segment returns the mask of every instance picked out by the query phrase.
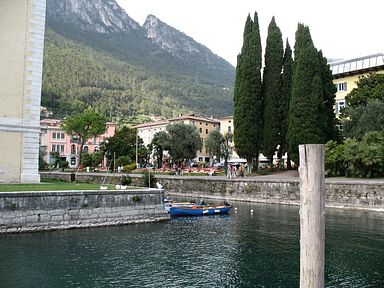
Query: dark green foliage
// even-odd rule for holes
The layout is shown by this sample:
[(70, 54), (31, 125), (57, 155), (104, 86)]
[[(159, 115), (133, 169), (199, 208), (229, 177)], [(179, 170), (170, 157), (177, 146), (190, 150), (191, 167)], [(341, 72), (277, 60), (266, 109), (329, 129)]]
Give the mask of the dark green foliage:
[(287, 139), (288, 137), (289, 158), (299, 165), (298, 145), (303, 144), (320, 144), (325, 143), (327, 138), (325, 133), (327, 122), (326, 110), (324, 104), (323, 81), (321, 73), (321, 66), (319, 62), (318, 52), (314, 46), (311, 39), (309, 28), (300, 24), (296, 34), (296, 41), (295, 48), (299, 51), (295, 51), (295, 59), (292, 86), (292, 92), (290, 102), (288, 128)]
[(81, 165), (83, 165), (85, 167), (96, 167), (102, 162), (103, 158), (103, 153), (98, 151), (99, 152), (89, 153), (82, 153), (81, 158)]
[(272, 162), (274, 154), (279, 143), (280, 124), (279, 121), (279, 112), (282, 84), (282, 77), (281, 77), (283, 61), (283, 44), (281, 31), (277, 26), (275, 22), (275, 18), (273, 17), (269, 25), (265, 55), (265, 64), (263, 76), (264, 121), (263, 134), (263, 146), (262, 151), (264, 156), (265, 156)]
[(359, 142), (353, 139), (347, 139), (345, 142), (345, 160), (347, 167), (347, 175), (355, 177), (380, 177), (384, 176), (384, 132), (368, 132), (363, 138), (361, 142)]
[(168, 134), (166, 146), (165, 144), (164, 149), (168, 150), (169, 154), (174, 162), (175, 163), (179, 163), (185, 160), (190, 160), (196, 157), (197, 149), (198, 151), (201, 147), (200, 137), (196, 127), (192, 125), (189, 125), (181, 123), (177, 123), (168, 125), (166, 129)]
[(206, 138), (205, 146), (210, 156), (212, 157), (216, 156), (216, 159), (220, 160), (220, 159), (222, 155), (222, 148), (224, 144), (224, 138), (218, 130), (214, 130), (209, 133), (207, 140)]
[(124, 176), (122, 176), (120, 180), (120, 184), (123, 185), (125, 185), (126, 186), (131, 184), (132, 182), (132, 180), (130, 176), (126, 175)]
[(324, 130), (326, 141), (332, 140), (339, 141), (341, 140), (341, 134), (338, 127), (340, 123), (334, 111), (336, 88), (333, 82), (333, 78), (332, 73), (326, 59), (323, 55), (321, 51), (318, 52), (319, 59), (321, 78), (322, 78), (323, 98), (324, 106), (322, 106), (325, 110), (320, 113), (324, 115), (326, 124)]
[(136, 139), (140, 148), (143, 144), (143, 140), (139, 137), (136, 138), (136, 130), (125, 126), (118, 130), (117, 130), (115, 134), (111, 137), (103, 144), (102, 148), (106, 155), (108, 159), (112, 160), (113, 158), (117, 159), (122, 156), (127, 157), (129, 161), (134, 161), (136, 156)]
[(255, 12), (253, 22), (249, 14), (246, 21), (243, 37), (243, 46), (237, 62), (234, 95), (234, 140), (237, 152), (240, 157), (246, 158), (250, 164), (255, 156), (257, 161), (262, 142), (263, 110), (262, 88), (261, 81), (262, 50), (261, 45), (259, 26), (257, 13)]
[(367, 104), (355, 107), (346, 107), (343, 113), (344, 117), (343, 126), (343, 135), (346, 137), (360, 139), (368, 132), (375, 131), (384, 132), (384, 102), (379, 100), (370, 100)]
[(278, 122), (280, 125), (279, 132), (280, 130), (279, 139), (279, 147), (278, 156), (282, 161), (282, 156), (288, 151), (287, 134), (288, 127), (288, 123), (289, 103), (291, 95), (293, 61), (292, 56), (292, 52), (288, 40), (286, 42), (286, 46), (283, 59), (283, 66), (282, 85), (280, 101), (278, 112)]
[(119, 166), (124, 166), (130, 164), (128, 163), (132, 163), (132, 159), (130, 157), (123, 155), (121, 156), (119, 156), (116, 160), (116, 165)]
[[(126, 43), (120, 43), (119, 47), (129, 54), (114, 53), (106, 47), (102, 46), (106, 39), (98, 42), (100, 35), (95, 35), (94, 40), (84, 41), (83, 37), (74, 37), (79, 31), (62, 36), (47, 27), (45, 38), (42, 95), (42, 105), (52, 109), (55, 117), (62, 117), (81, 111), (90, 106), (100, 113), (108, 115), (114, 120), (124, 118), (131, 118), (139, 114), (155, 114), (170, 118), (176, 114), (194, 111), (208, 115), (221, 116), (232, 114), (232, 91), (233, 72), (228, 64), (229, 73), (227, 76), (224, 67), (221, 74), (209, 72), (199, 73), (195, 71), (181, 72), (184, 68), (171, 65), (161, 65), (166, 70), (154, 69), (155, 64), (148, 59), (146, 54), (134, 59), (127, 51), (133, 50), (133, 43), (130, 43), (128, 50)], [(110, 39), (110, 45), (117, 41), (117, 39)], [(196, 79), (196, 75), (203, 75), (207, 76)], [(203, 65), (195, 66), (206, 70)], [(162, 58), (157, 54), (156, 59)]]
[[(102, 114), (96, 113), (93, 109), (89, 108), (81, 113), (70, 116), (65, 119), (63, 123), (63, 130), (69, 135), (77, 136), (80, 140), (80, 151), (83, 151), (83, 148), (86, 141), (91, 138), (103, 134), (106, 130), (106, 119)], [(81, 153), (79, 161), (81, 164)]]
[(376, 99), (384, 103), (384, 74), (380, 74), (372, 73), (367, 76), (359, 78), (359, 80), (357, 83), (357, 88), (354, 88), (346, 97), (347, 106), (355, 108), (355, 107), (367, 105), (370, 100)]
[(167, 132), (163, 131), (160, 131), (155, 134), (150, 145), (152, 151), (153, 151), (155, 159), (156, 159), (157, 168), (158, 168), (162, 167), (163, 163), (163, 153), (168, 144), (168, 136)]
[(345, 150), (345, 145), (343, 144), (339, 144), (335, 141), (333, 140), (329, 140), (325, 145), (325, 168), (326, 176), (329, 177), (341, 176), (345, 176), (346, 170), (344, 150)]
[(146, 187), (155, 188), (157, 180), (153, 172), (148, 171), (150, 170), (145, 170), (143, 173), (142, 180), (144, 187)]

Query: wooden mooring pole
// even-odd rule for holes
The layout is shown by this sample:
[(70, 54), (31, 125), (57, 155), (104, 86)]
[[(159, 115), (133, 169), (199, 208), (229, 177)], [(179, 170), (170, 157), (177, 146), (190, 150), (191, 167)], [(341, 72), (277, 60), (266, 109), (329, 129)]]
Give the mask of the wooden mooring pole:
[(325, 239), (325, 188), (324, 179), (325, 175), (324, 170), (324, 145), (318, 144), (306, 144), (304, 145), (299, 145), (300, 165), (299, 169), (300, 181), (300, 288), (324, 288)]

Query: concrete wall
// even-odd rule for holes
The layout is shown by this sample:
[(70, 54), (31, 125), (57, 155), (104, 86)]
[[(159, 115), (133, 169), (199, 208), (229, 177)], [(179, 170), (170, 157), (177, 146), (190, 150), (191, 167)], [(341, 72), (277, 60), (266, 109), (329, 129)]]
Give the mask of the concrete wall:
[[(248, 178), (227, 179), (222, 177), (203, 177), (197, 176), (193, 177), (177, 176), (160, 176), (156, 175), (157, 181), (162, 184), (167, 194), (183, 195), (187, 196), (208, 198), (258, 202), (263, 203), (288, 204), (299, 205), (300, 197), (300, 189), (299, 180), (256, 179), (258, 177)], [(359, 179), (342, 180), (332, 178), (325, 180), (326, 188), (326, 205), (329, 207), (346, 207), (362, 209), (380, 210), (384, 210), (384, 180), (357, 180)], [(112, 183), (118, 183), (120, 175), (110, 175), (106, 176), (94, 173), (84, 173), (75, 175), (78, 181), (101, 183), (104, 181)], [(70, 181), (70, 173), (42, 173), (40, 177), (55, 179), (59, 178)], [(141, 175), (131, 175), (133, 184), (138, 186), (142, 185)]]
[(8, 233), (27, 232), (88, 227), (115, 225), (120, 225), (124, 224), (161, 221), (169, 219), (169, 216), (164, 209), (162, 202), (164, 194), (163, 190), (153, 189), (137, 189), (139, 190), (93, 191), (61, 191), (39, 192), (6, 192), (0, 193), (0, 233)]
[(39, 126), (43, 55), (45, 22), (45, 14), (46, 0), (0, 0), (0, 77), (1, 81), (0, 90), (0, 136), (1, 140), (0, 145), (0, 182), (39, 182), (38, 163), (39, 142), (40, 124)]

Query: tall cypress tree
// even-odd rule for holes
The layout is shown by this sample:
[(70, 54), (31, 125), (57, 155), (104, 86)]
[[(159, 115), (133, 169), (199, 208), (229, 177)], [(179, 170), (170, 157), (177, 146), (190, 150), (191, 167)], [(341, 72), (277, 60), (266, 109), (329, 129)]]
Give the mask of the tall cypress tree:
[(334, 111), (335, 99), (337, 90), (333, 82), (332, 72), (329, 67), (327, 59), (323, 55), (321, 49), (318, 53), (320, 65), (322, 81), (323, 88), (324, 106), (325, 112), (324, 112), (326, 119), (326, 125), (325, 129), (326, 141), (332, 140), (339, 141), (341, 140), (341, 135), (337, 125), (340, 124), (338, 120)]
[[(280, 105), (279, 103), (278, 123), (280, 124), (279, 131), (279, 145), (278, 156), (280, 160), (280, 163), (282, 163), (282, 158), (287, 151), (288, 153), (287, 133), (288, 127), (288, 123), (289, 103), (291, 96), (292, 76), (293, 62), (292, 55), (292, 51), (289, 43), (287, 38), (286, 46), (283, 58), (282, 88), (281, 90)], [(290, 167), (290, 161), (287, 161), (288, 167)]]
[(296, 34), (295, 55), (294, 69), (292, 85), (292, 92), (290, 102), (287, 139), (288, 137), (289, 154), (290, 158), (297, 164), (299, 164), (298, 145), (303, 144), (310, 144), (325, 143), (326, 139), (325, 131), (326, 123), (322, 76), (321, 75), (321, 67), (319, 60), (318, 52), (314, 46), (311, 37), (309, 27), (299, 24)]
[(243, 37), (243, 46), (240, 54), (238, 57), (238, 61), (236, 69), (236, 75), (234, 93), (234, 140), (237, 152), (240, 157), (246, 158), (250, 168), (252, 168), (252, 163), (253, 159), (258, 157), (262, 141), (263, 104), (261, 84), (261, 68), (262, 62), (261, 41), (257, 13), (255, 12), (253, 22), (249, 14), (246, 21)]
[(263, 76), (263, 88), (264, 110), (263, 144), (262, 152), (272, 163), (273, 157), (279, 143), (279, 111), (282, 83), (282, 78), (281, 76), (283, 60), (283, 44), (281, 31), (277, 26), (273, 16), (268, 28), (268, 32), (266, 44), (265, 59), (265, 64)]

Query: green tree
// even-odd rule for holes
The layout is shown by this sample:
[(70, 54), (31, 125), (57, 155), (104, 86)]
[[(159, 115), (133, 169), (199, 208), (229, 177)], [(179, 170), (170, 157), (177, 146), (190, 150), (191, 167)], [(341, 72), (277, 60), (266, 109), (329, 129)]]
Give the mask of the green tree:
[(227, 169), (229, 157), (232, 153), (232, 149), (231, 144), (233, 140), (233, 134), (230, 132), (228, 132), (223, 135), (224, 141), (222, 147), (222, 153), (224, 160), (224, 166), (225, 174), (227, 174)]
[[(93, 109), (89, 108), (82, 113), (71, 116), (65, 119), (63, 123), (63, 129), (67, 134), (79, 137), (80, 145), (80, 150), (82, 153), (85, 142), (89, 139), (93, 137), (103, 134), (106, 130), (106, 118), (102, 115), (94, 111)], [(81, 152), (79, 158), (79, 163), (81, 163)]]
[(320, 106), (325, 110), (320, 112), (325, 118), (325, 124), (324, 129), (325, 137), (326, 141), (333, 140), (340, 142), (341, 140), (341, 134), (339, 128), (340, 122), (335, 113), (334, 110), (336, 93), (337, 91), (333, 81), (332, 71), (331, 71), (326, 58), (323, 56), (322, 51), (318, 51), (319, 62), (320, 66), (320, 72), (322, 81), (323, 95), (323, 105)]
[[(291, 96), (292, 76), (293, 62), (292, 55), (292, 51), (287, 38), (286, 46), (283, 58), (283, 64), (282, 85), (280, 101), (279, 105), (278, 122), (280, 124), (279, 131), (279, 144), (278, 157), (280, 160), (280, 165), (283, 165), (283, 157), (286, 152), (288, 152), (287, 134), (288, 126), (288, 122), (289, 104)], [(288, 157), (287, 162), (288, 169), (290, 167), (290, 162)]]
[(345, 160), (347, 168), (347, 172), (349, 176), (364, 177), (370, 178), (371, 177), (380, 177), (384, 176), (384, 132), (368, 132), (363, 138), (360, 142), (354, 139), (348, 138), (345, 142)]
[(250, 169), (253, 167), (252, 162), (256, 157), (256, 163), (255, 167), (258, 167), (257, 163), (262, 141), (263, 115), (263, 106), (261, 78), (262, 56), (262, 52), (258, 18), (256, 11), (253, 22), (249, 14), (245, 24), (243, 39), (243, 46), (240, 53), (237, 58), (236, 76), (235, 80), (234, 97), (234, 140), (237, 152), (239, 156), (247, 159)]
[(177, 123), (166, 126), (166, 129), (168, 133), (168, 140), (167, 147), (165, 147), (168, 151), (170, 155), (175, 163), (180, 163), (184, 160), (190, 160), (196, 157), (197, 150), (201, 149), (201, 143), (199, 134), (195, 126), (183, 124), (184, 123)]
[(347, 107), (342, 110), (343, 135), (346, 137), (354, 137), (360, 140), (367, 132), (374, 131), (384, 131), (383, 124), (384, 94), (384, 74), (377, 74), (373, 73), (364, 77), (360, 77), (357, 83), (357, 88), (354, 88), (346, 97)]
[(206, 140), (205, 145), (206, 149), (212, 159), (215, 155), (217, 159), (221, 160), (220, 159), (222, 155), (222, 147), (224, 144), (224, 138), (218, 130), (214, 130), (209, 133), (209, 134)]
[(344, 143), (339, 143), (333, 140), (329, 140), (325, 145), (325, 171), (327, 176), (330, 177), (341, 176), (345, 176), (346, 167), (345, 166), (345, 151)]
[(355, 107), (367, 105), (369, 101), (376, 99), (384, 103), (384, 74), (373, 73), (366, 76), (360, 77), (357, 83), (357, 88), (354, 88), (346, 97), (346, 102), (348, 107)]
[(103, 145), (103, 150), (109, 160), (111, 160), (114, 158), (118, 158), (121, 156), (126, 156), (133, 161), (136, 157), (136, 139), (137, 141), (138, 148), (143, 146), (143, 140), (139, 137), (137, 137), (137, 133), (136, 129), (130, 128), (125, 126), (120, 129), (116, 131), (116, 132), (112, 137), (108, 138)]
[(343, 116), (348, 115), (348, 117), (344, 118), (343, 125), (343, 134), (345, 137), (354, 138), (361, 140), (366, 133), (373, 131), (384, 132), (384, 102), (376, 99), (370, 101), (365, 105), (354, 107), (346, 107)]
[(289, 156), (297, 164), (299, 164), (298, 144), (320, 144), (326, 142), (325, 128), (327, 124), (325, 112), (323, 89), (323, 84), (318, 54), (318, 50), (314, 47), (308, 27), (300, 24), (296, 33), (296, 42), (295, 46), (298, 51), (294, 64), (294, 69), (292, 85), (292, 92), (290, 102), (287, 139), (288, 137)]
[(268, 28), (268, 34), (266, 43), (265, 60), (265, 64), (263, 76), (264, 121), (263, 134), (263, 146), (262, 151), (272, 164), (274, 154), (277, 149), (279, 142), (280, 125), (279, 120), (279, 112), (282, 84), (282, 77), (281, 77), (283, 62), (283, 44), (281, 31), (276, 24), (274, 16), (271, 21)]
[(155, 134), (150, 145), (152, 149), (154, 157), (156, 158), (157, 167), (160, 168), (162, 167), (163, 159), (163, 153), (166, 149), (165, 148), (169, 146), (168, 143), (169, 142), (168, 137), (168, 133), (165, 131), (160, 131)]

